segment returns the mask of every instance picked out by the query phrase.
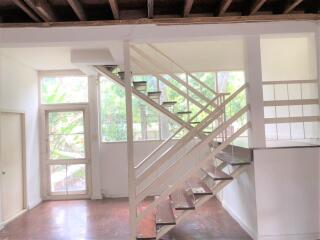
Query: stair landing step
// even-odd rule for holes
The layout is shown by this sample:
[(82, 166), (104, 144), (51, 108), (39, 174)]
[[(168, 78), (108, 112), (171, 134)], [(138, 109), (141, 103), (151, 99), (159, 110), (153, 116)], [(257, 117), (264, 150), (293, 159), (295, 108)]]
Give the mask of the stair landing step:
[(156, 209), (156, 222), (157, 226), (171, 225), (175, 225), (176, 223), (174, 215), (172, 208), (171, 202), (169, 198), (168, 198), (165, 200), (160, 202)]
[(213, 166), (208, 167), (210, 168), (202, 169), (202, 170), (207, 173), (207, 175), (211, 177), (212, 179), (217, 181), (218, 180), (233, 180), (233, 177), (227, 174), (220, 170), (219, 170)]
[(194, 203), (195, 201), (194, 196), (191, 190), (186, 190), (186, 188), (182, 188), (178, 189), (170, 195), (173, 205), (176, 210), (191, 210), (195, 209), (195, 205)]
[(197, 196), (198, 195), (211, 195), (213, 194), (210, 188), (199, 178), (193, 178), (189, 180), (188, 180), (187, 184), (189, 185), (193, 194)]
[(137, 227), (137, 235), (136, 239), (139, 240), (151, 240), (156, 239), (156, 235), (157, 235), (156, 229), (155, 212), (150, 212), (152, 213), (147, 214), (139, 223)]
[(215, 157), (222, 161), (227, 163), (233, 166), (242, 165), (250, 165), (251, 163), (251, 161), (247, 159), (244, 159), (240, 157), (236, 156), (233, 155), (228, 153), (223, 152), (221, 153), (217, 153)]

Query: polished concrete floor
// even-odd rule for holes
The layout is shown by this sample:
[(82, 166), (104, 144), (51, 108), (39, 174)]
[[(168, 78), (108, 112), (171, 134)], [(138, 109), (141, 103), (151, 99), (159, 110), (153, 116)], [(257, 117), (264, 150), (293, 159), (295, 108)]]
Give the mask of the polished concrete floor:
[[(93, 201), (88, 200), (66, 201), (46, 201), (7, 225), (0, 233), (0, 240), (88, 240), (127, 240), (129, 235), (128, 216), (128, 203), (126, 199), (110, 199)], [(169, 240), (246, 240), (251, 239), (231, 217), (227, 213), (216, 199), (212, 199), (192, 214), (187, 217), (168, 234), (164, 239)]]

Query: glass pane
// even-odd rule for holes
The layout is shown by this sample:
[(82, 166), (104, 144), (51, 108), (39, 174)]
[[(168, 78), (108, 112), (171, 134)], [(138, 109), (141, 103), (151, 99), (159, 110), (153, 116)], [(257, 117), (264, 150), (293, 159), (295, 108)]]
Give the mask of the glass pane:
[(69, 165), (67, 168), (67, 185), (68, 193), (77, 192), (81, 192), (86, 191), (86, 168), (85, 164), (72, 164), (74, 165)]
[(126, 141), (127, 137), (126, 136), (126, 114), (125, 97), (125, 93), (124, 89), (107, 78), (101, 77), (100, 80), (100, 100), (101, 106), (100, 104), (101, 118), (101, 134), (103, 142), (122, 141)]
[(50, 135), (49, 137), (50, 153), (50, 158), (51, 160), (58, 159), (74, 159), (85, 158), (84, 136), (84, 134), (58, 134), (56, 135)]
[(81, 102), (88, 102), (88, 84), (87, 77), (83, 76), (66, 76), (64, 77), (46, 77), (41, 80), (41, 102), (44, 104), (72, 103)]
[(50, 175), (51, 185), (50, 189), (52, 193), (56, 193), (65, 194), (66, 192), (66, 165), (51, 165), (50, 168)]
[(84, 133), (83, 118), (83, 112), (81, 111), (74, 111), (72, 112), (49, 112), (48, 117), (49, 129), (49, 133), (52, 134), (67, 134)]
[(71, 111), (69, 112), (49, 112), (48, 117), (49, 141), (50, 155), (50, 159), (74, 159), (85, 158), (85, 149), (83, 111)]

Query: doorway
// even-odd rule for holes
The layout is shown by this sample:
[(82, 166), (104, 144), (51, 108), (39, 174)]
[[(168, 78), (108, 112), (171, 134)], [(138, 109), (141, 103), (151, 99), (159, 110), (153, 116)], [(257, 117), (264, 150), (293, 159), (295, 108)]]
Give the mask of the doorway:
[(0, 112), (0, 192), (1, 214), (2, 216), (0, 220), (4, 223), (8, 222), (22, 212), (26, 207), (25, 165), (25, 128), (24, 126), (25, 122), (23, 113), (9, 112)]
[(45, 122), (44, 125), (45, 153), (46, 191), (46, 199), (72, 199), (85, 198), (89, 197), (90, 188), (89, 153), (88, 133), (87, 110), (87, 105), (76, 105), (74, 106), (47, 106), (43, 113)]

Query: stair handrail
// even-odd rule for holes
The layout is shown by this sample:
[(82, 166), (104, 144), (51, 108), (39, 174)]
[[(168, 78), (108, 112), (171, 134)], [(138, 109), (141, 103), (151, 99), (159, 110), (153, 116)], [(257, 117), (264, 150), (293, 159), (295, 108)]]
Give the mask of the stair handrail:
[[(197, 167), (192, 168), (188, 171), (185, 172), (182, 176), (180, 175), (176, 182), (160, 194), (157, 199), (156, 199), (143, 210), (137, 217), (137, 221), (139, 221), (145, 217), (148, 213), (158, 205), (160, 201), (164, 200), (167, 197), (175, 190), (184, 183), (185, 180), (190, 177), (194, 174), (202, 167), (213, 157), (218, 153), (221, 151), (244, 132), (251, 127), (251, 124), (249, 120), (246, 124), (245, 124), (222, 143), (205, 157), (198, 162)], [(141, 202), (141, 198), (144, 199), (144, 197), (137, 195), (137, 202)]]
[(189, 85), (183, 80), (170, 71), (171, 70), (163, 66), (161, 66), (161, 63), (154, 59), (147, 53), (133, 45), (131, 45), (131, 49), (136, 53), (145, 59), (147, 59), (149, 64), (151, 64), (155, 67), (159, 69), (171, 77), (190, 91), (194, 94), (201, 98), (201, 99), (207, 103), (211, 100), (199, 91), (190, 85)]
[[(169, 169), (174, 165), (177, 165), (184, 159), (192, 157), (195, 154), (202, 148), (206, 145), (213, 141), (214, 138), (216, 137), (230, 125), (236, 121), (244, 114), (249, 110), (249, 104), (248, 104), (240, 110), (229, 119), (223, 123), (219, 126), (201, 142), (200, 142), (194, 146), (189, 151), (168, 167), (155, 178), (141, 191), (137, 194), (144, 193), (142, 192), (147, 193), (153, 185), (155, 181), (156, 181)], [(138, 197), (137, 200), (139, 199)]]
[(141, 174), (137, 175), (136, 179), (136, 183), (139, 184), (146, 178), (156, 171), (159, 167), (171, 157), (175, 154), (174, 153), (180, 149), (185, 145), (185, 143), (189, 141), (194, 137), (201, 131), (209, 125), (212, 121), (216, 119), (216, 117), (221, 115), (224, 111), (225, 106), (231, 101), (240, 93), (247, 88), (248, 84), (249, 83), (245, 83), (225, 100), (225, 101), (220, 104), (219, 108), (217, 108), (206, 117), (203, 121), (190, 131), (184, 136), (175, 144), (161, 155), (160, 157), (145, 169), (144, 170)]
[[(133, 87), (132, 86), (132, 91), (134, 95), (138, 96), (141, 99), (160, 112), (169, 117), (176, 122), (182, 126), (191, 131), (194, 127), (177, 116), (151, 99), (137, 90)], [(123, 81), (118, 77), (113, 74), (102, 66), (94, 66), (95, 69), (102, 75), (106, 76), (118, 84), (124, 87), (125, 85), (124, 81)], [(202, 137), (202, 135), (199, 136)]]
[[(156, 154), (159, 150), (171, 140), (181, 131), (185, 128), (183, 127), (181, 127), (177, 130), (176, 130), (174, 134), (172, 134), (155, 149), (147, 156), (140, 162), (135, 166), (136, 171), (137, 170)], [(203, 112), (204, 112), (204, 109), (207, 109), (210, 105), (211, 107), (212, 102), (215, 102), (222, 94), (218, 93), (210, 102), (196, 113), (189, 121), (190, 122), (193, 120)]]
[[(155, 73), (151, 73), (153, 74), (150, 74), (175, 91), (191, 102), (195, 105), (201, 109), (203, 106), (203, 105), (193, 98), (191, 98), (188, 94), (184, 92), (174, 85), (169, 81), (159, 74)], [(133, 56), (130, 56), (133, 63), (137, 65), (139, 68), (144, 69), (150, 70), (153, 67), (149, 67)], [(210, 113), (210, 111), (206, 110), (207, 113)], [(215, 105), (214, 107), (216, 107)]]
[(149, 43), (148, 46), (157, 52), (173, 64), (177, 66), (181, 70), (188, 75), (197, 82), (211, 92), (216, 95), (217, 94), (219, 94), (206, 84), (207, 83), (202, 82), (200, 79), (190, 72), (186, 70), (186, 69), (176, 62), (171, 58), (167, 55), (159, 50), (158, 48), (153, 45)]

